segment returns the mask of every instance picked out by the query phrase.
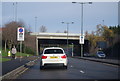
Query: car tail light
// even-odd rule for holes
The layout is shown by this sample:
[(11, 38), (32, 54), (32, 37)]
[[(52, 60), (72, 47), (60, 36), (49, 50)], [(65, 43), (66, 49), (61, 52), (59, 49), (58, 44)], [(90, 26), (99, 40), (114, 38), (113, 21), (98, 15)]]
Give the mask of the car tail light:
[(45, 59), (47, 58), (47, 56), (43, 56), (40, 58)]
[(65, 55), (63, 56), (60, 57), (62, 58), (67, 58), (67, 56)]

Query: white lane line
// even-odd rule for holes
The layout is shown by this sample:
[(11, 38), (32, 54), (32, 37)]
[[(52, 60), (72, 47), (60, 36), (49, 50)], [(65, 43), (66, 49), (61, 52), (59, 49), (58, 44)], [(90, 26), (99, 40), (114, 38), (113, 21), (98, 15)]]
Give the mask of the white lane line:
[(81, 73), (86, 73), (84, 71), (80, 70)]

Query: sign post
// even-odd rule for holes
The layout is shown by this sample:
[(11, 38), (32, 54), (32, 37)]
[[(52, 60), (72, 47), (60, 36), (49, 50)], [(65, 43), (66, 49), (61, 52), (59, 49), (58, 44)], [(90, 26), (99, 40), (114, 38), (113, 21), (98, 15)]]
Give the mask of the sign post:
[(84, 35), (80, 35), (79, 43), (81, 44), (81, 57), (83, 57), (83, 49), (84, 39)]
[[(20, 41), (20, 51), (22, 55), (22, 41), (24, 41), (24, 28), (23, 27), (19, 27), (17, 30), (17, 41)], [(20, 62), (21, 60), (21, 54), (20, 56)]]

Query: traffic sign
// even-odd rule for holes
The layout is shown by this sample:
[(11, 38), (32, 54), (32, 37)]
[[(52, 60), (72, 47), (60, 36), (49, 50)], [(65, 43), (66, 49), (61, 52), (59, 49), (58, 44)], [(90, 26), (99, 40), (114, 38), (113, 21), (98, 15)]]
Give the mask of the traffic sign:
[(23, 27), (19, 27), (17, 30), (17, 40), (20, 41), (24, 41), (24, 28)]
[(80, 44), (84, 44), (84, 36), (80, 36), (79, 42)]

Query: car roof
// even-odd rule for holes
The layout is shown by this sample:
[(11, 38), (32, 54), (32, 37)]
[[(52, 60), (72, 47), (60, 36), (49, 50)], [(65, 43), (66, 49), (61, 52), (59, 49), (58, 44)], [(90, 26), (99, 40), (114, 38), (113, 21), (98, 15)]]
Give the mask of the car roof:
[(49, 49), (63, 49), (59, 47), (48, 47), (43, 49), (46, 49), (44, 50)]

